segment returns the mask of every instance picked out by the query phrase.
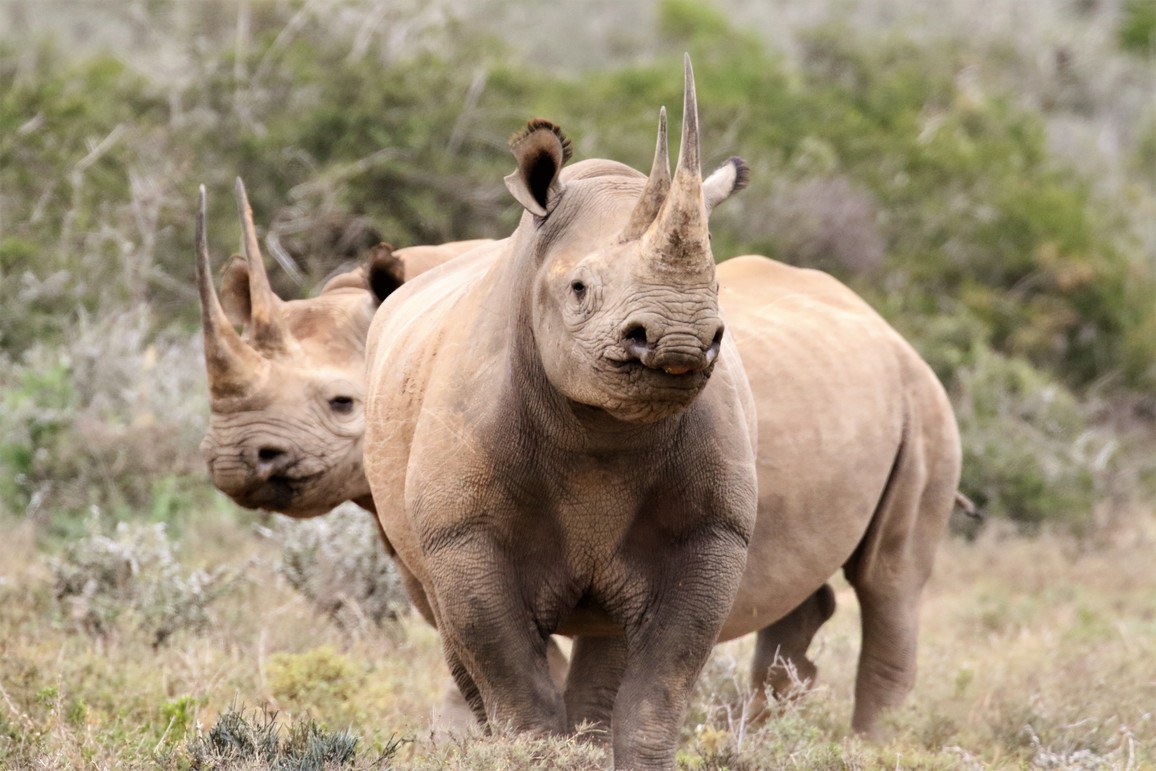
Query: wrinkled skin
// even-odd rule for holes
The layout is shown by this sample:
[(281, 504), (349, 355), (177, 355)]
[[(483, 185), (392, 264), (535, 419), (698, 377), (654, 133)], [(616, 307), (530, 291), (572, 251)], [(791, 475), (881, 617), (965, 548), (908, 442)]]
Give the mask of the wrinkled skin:
[[(696, 112), (689, 66), (678, 170), (671, 181), (661, 161), (643, 193), (630, 169), (611, 161), (584, 161), (560, 175), (569, 147), (555, 126), (536, 120), (511, 144), (519, 165), (506, 183), (526, 211), (515, 235), (410, 284), (383, 305), (370, 329), (365, 463), (380, 520), (397, 553), (426, 591), (454, 678), (475, 711), (495, 728), (538, 733), (565, 733), (588, 707), (592, 718), (611, 690), (616, 694), (608, 707), (615, 766), (670, 768), (691, 687), (722, 628), (742, 574), (757, 505), (753, 399), (737, 351), (724, 339), (698, 156)], [(574, 672), (592, 675), (559, 691), (549, 677), (545, 643), (554, 632), (576, 636)]]

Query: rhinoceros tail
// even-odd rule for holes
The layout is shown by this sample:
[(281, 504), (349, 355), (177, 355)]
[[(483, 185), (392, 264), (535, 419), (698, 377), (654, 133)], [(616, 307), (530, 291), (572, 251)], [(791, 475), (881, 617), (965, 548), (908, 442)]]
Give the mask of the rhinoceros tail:
[(960, 491), (956, 491), (955, 495), (954, 504), (965, 514), (969, 517), (979, 520), (984, 520), (984, 514), (973, 501)]

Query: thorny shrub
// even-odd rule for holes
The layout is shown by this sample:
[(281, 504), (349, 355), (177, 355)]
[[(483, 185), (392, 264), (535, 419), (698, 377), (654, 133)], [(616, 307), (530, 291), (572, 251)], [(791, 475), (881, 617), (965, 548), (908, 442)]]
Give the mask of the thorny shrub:
[(277, 771), (325, 771), (329, 769), (350, 767), (359, 761), (369, 761), (373, 767), (380, 767), (394, 755), (401, 745), (401, 741), (391, 740), (376, 758), (365, 757), (358, 749), (359, 738), (344, 730), (327, 730), (312, 719), (300, 718), (286, 726), (279, 721), (277, 713), (266, 709), (247, 716), (243, 709), (231, 708), (222, 714), (208, 731), (190, 740), (186, 746), (187, 759), (191, 767), (198, 770), (255, 767)]

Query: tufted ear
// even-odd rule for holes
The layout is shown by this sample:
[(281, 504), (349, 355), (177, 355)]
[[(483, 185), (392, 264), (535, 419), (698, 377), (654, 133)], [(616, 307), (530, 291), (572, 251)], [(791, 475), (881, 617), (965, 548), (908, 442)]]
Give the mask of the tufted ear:
[(733, 156), (703, 182), (703, 193), (708, 212), (737, 192), (745, 188), (749, 183), (750, 170), (746, 163), (739, 157)]
[(558, 177), (562, 167), (570, 158), (572, 153), (570, 142), (556, 125), (543, 119), (535, 118), (510, 139), (510, 148), (517, 161), (518, 168), (505, 178), (506, 185), (515, 199), (527, 210), (539, 217), (548, 216), (563, 189)]
[(369, 287), (379, 303), (404, 283), (405, 279), (405, 271), (403, 261), (393, 254), (393, 247), (386, 243), (380, 243), (372, 249), (366, 264), (367, 279)]
[(220, 295), (221, 304), (230, 323), (236, 326), (243, 326), (248, 325), (251, 319), (251, 307), (249, 277), (247, 262), (243, 256), (234, 254), (221, 270), (222, 280)]

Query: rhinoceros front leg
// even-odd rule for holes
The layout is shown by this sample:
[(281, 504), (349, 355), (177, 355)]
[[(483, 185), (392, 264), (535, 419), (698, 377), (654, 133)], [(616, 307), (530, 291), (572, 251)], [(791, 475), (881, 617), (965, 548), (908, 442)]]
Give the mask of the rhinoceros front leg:
[(626, 622), (627, 661), (613, 711), (612, 723), (614, 762), (618, 769), (674, 768), (678, 737), (693, 685), (709, 654), (733, 602), (746, 557), (746, 542), (736, 535), (728, 538), (696, 538), (683, 542), (677, 551), (664, 556), (661, 569), (651, 574), (651, 582), (640, 576), (632, 577), (628, 583), (644, 587), (646, 593), (630, 598), (636, 614)]
[(480, 700), (491, 729), (559, 735), (566, 729), (566, 715), (562, 695), (552, 679), (547, 654), (548, 636), (539, 628), (523, 598), (527, 596), (514, 565), (503, 556), (503, 550), (489, 537), (474, 537), (467, 541), (462, 540), (431, 555), (429, 565), (439, 613), (438, 619), (446, 660), (457, 683), (474, 709)]

